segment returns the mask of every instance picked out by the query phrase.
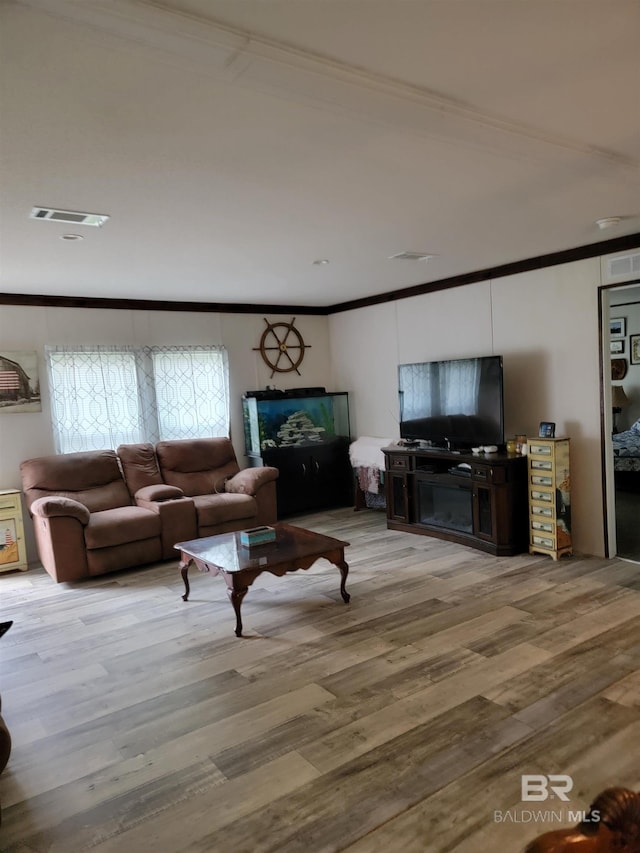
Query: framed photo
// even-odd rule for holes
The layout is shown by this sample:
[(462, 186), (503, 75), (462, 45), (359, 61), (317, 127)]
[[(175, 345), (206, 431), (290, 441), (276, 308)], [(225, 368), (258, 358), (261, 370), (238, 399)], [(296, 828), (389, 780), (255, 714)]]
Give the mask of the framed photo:
[(615, 381), (621, 381), (626, 375), (628, 367), (627, 360), (624, 358), (611, 358), (611, 379)]
[(541, 422), (539, 426), (539, 438), (555, 438), (555, 422)]
[(613, 354), (623, 354), (625, 350), (625, 341), (621, 339), (619, 340), (614, 340), (610, 341), (610, 352)]
[(42, 411), (40, 395), (40, 388), (37, 363), (37, 353), (29, 351), (0, 351), (0, 414), (38, 412)]
[(630, 335), (630, 364), (640, 364), (640, 334), (635, 335)]
[(624, 338), (626, 335), (626, 318), (611, 318), (610, 321), (610, 338), (615, 339)]

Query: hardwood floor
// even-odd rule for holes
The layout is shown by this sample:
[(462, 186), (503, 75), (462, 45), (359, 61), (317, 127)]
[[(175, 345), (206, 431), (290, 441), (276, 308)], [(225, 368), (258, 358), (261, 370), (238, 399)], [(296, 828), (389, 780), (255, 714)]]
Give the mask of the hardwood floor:
[[(573, 557), (556, 563), (544, 556), (500, 558), (428, 537), (387, 531), (382, 512), (343, 510), (297, 518), (292, 522), (348, 541), (350, 605), (340, 599), (338, 569), (324, 561), (284, 579), (261, 575), (243, 603), (244, 639), (233, 636), (234, 618), (223, 580), (191, 572), (191, 599), (186, 604), (176, 562), (71, 585), (56, 585), (42, 570), (0, 575), (0, 618), (15, 624), (0, 641), (0, 685), (3, 713), (13, 736), (13, 753), (0, 781), (2, 853), (212, 853), (294, 853), (383, 853), (520, 851), (536, 834), (576, 823), (567, 812), (585, 809), (600, 790), (614, 784), (640, 789), (640, 565), (623, 561)], [(569, 801), (521, 802), (521, 777), (523, 773), (569, 774), (575, 782)], [(547, 812), (530, 821), (526, 811)]]

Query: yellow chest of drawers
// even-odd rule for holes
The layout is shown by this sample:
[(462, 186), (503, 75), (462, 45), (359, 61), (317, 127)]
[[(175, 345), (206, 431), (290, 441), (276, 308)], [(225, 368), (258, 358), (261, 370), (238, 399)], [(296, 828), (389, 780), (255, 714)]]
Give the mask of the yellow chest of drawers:
[(9, 490), (0, 490), (0, 572), (19, 570), (24, 571), (28, 569), (24, 536), (21, 497), (20, 491), (11, 489)]
[(529, 552), (548, 554), (556, 561), (562, 555), (572, 553), (571, 527), (571, 495), (569, 449), (570, 440), (566, 438), (530, 439), (528, 449), (529, 539)]

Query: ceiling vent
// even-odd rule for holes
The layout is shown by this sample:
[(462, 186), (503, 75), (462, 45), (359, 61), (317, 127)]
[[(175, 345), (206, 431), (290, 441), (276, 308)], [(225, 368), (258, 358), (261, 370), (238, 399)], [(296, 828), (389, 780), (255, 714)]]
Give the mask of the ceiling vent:
[(100, 227), (109, 219), (108, 215), (97, 214), (82, 212), (52, 209), (41, 207), (33, 207), (28, 218), (78, 225), (82, 225), (96, 227)]
[(624, 278), (626, 279), (640, 276), (640, 253), (637, 253), (608, 259), (607, 266), (608, 280), (612, 280)]
[(433, 254), (421, 252), (405, 251), (388, 257), (391, 260), (402, 260), (423, 261), (427, 261), (437, 256)]

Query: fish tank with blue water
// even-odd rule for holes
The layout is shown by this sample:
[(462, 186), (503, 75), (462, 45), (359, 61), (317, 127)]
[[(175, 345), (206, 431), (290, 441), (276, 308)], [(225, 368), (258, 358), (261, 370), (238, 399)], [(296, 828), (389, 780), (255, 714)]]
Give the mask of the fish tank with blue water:
[(338, 438), (350, 437), (350, 430), (347, 392), (309, 392), (303, 389), (294, 389), (289, 391), (265, 391), (247, 392), (243, 398), (243, 420), (247, 456), (259, 456), (270, 449), (296, 447), (310, 447), (330, 443)]

